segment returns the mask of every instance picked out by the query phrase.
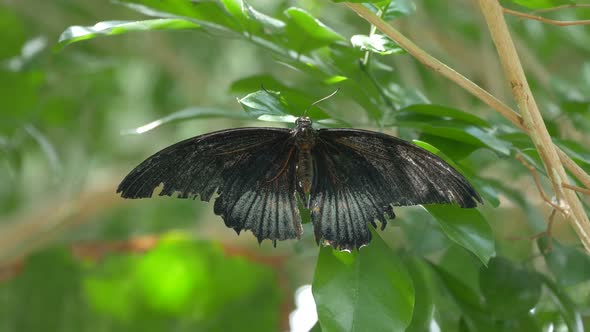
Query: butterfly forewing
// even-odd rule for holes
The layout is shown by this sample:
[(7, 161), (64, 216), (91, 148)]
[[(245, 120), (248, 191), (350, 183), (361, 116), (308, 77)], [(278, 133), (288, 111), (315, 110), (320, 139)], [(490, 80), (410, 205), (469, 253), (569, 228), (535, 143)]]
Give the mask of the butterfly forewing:
[(384, 226), (386, 213), (393, 216), (391, 205), (400, 206), (441, 203), (445, 204), (454, 203), (464, 207), (474, 207), (481, 198), (464, 177), (436, 155), (400, 139), (375, 132), (350, 129), (320, 129), (313, 153), (317, 169), (316, 185), (312, 190), (311, 200), (312, 218), (317, 241), (324, 240), (336, 247), (344, 249), (357, 248), (369, 242), (372, 238), (367, 225), (379, 219)]
[(215, 213), (222, 216), (227, 226), (239, 232), (244, 229), (251, 230), (260, 241), (264, 239), (279, 240), (299, 237), (301, 233), (301, 223), (295, 195), (296, 191), (294, 147), (289, 129), (276, 128), (240, 128), (216, 132), (196, 137), (175, 144), (151, 156), (137, 167), (123, 180), (118, 189), (122, 196), (128, 198), (151, 197), (155, 188), (163, 185), (160, 194), (171, 196), (177, 192), (179, 198), (194, 198), (199, 195), (202, 201), (208, 201), (216, 191), (220, 194), (215, 203)]

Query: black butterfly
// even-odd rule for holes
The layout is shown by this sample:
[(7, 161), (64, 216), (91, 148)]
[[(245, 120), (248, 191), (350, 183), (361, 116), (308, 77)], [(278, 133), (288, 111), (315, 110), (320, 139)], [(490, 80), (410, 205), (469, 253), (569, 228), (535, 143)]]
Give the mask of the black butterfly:
[(353, 129), (313, 129), (309, 117), (299, 117), (294, 129), (274, 128), (241, 128), (218, 131), (188, 139), (161, 150), (143, 162), (127, 175), (117, 189), (125, 198), (138, 198), (151, 197), (154, 189), (164, 184), (160, 194), (170, 196), (177, 193), (180, 198), (194, 198), (198, 195), (202, 201), (209, 201), (215, 193), (219, 194), (215, 201), (214, 212), (223, 218), (226, 225), (239, 233), (242, 229), (251, 230), (260, 242), (265, 239), (275, 241), (301, 237), (302, 231), (298, 200), (310, 210), (316, 241), (322, 240), (336, 248), (349, 250), (360, 247), (370, 242), (372, 236), (367, 224), (377, 227), (375, 220), (380, 220), (382, 230), (387, 224), (386, 214), (390, 219), (395, 217), (392, 207), (437, 203), (454, 203), (466, 208), (475, 207), (482, 198), (462, 175), (436, 155), (401, 139), (376, 132)]

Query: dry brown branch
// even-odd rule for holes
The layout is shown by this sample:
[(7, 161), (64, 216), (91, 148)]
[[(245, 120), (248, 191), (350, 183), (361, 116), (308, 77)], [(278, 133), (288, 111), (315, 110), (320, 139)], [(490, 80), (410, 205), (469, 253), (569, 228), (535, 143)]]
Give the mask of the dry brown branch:
[[(382, 19), (378, 17), (367, 8), (361, 4), (351, 3), (344, 3), (350, 8), (363, 18), (373, 25), (403, 48), (416, 59), (429, 68), (454, 82), (501, 114), (523, 131), (529, 133), (529, 129), (522, 117), (512, 109), (476, 84), (446, 65), (423, 50)], [(587, 217), (577, 197), (574, 193), (566, 194), (568, 203), (574, 211), (572, 220), (572, 224), (585, 248), (590, 254), (590, 225)], [(550, 142), (544, 149), (551, 147), (556, 150), (556, 152), (563, 163), (585, 186), (590, 187), (590, 175), (587, 174), (561, 150)], [(560, 179), (559, 185), (556, 190), (561, 191), (561, 179), (567, 180), (561, 163), (559, 163), (562, 173), (553, 168), (550, 169), (551, 177)], [(501, 7), (496, 1), (491, 1), (487, 4), (492, 4), (497, 6), (500, 12), (500, 17), (505, 26), (502, 14)], [(558, 197), (564, 196), (561, 193)], [(572, 200), (572, 195), (575, 196)], [(569, 202), (571, 199), (573, 203)]]
[(505, 8), (503, 8), (503, 12), (510, 15), (523, 18), (534, 20), (553, 25), (562, 27), (565, 26), (582, 25), (586, 25), (590, 24), (590, 20), (563, 21), (548, 19), (540, 16), (524, 13), (517, 11)]
[(567, 5), (563, 5), (549, 8), (545, 8), (532, 11), (531, 14), (537, 14), (560, 10), (563, 9), (585, 8), (590, 8), (590, 4), (571, 4)]
[(590, 189), (583, 188), (565, 183), (563, 185), (564, 189), (565, 188), (573, 190), (587, 195), (590, 195)]
[[(502, 8), (497, 0), (479, 0), (480, 7), (487, 23), (493, 41), (496, 46), (506, 76), (511, 86), (513, 95), (516, 101), (528, 133), (542, 160), (558, 201), (558, 205), (571, 211), (571, 224), (589, 253), (590, 253), (590, 222), (583, 207), (576, 194), (570, 191), (564, 191), (562, 185), (568, 181), (568, 177), (555, 146), (552, 141), (528, 83), (517, 52), (503, 14)], [(565, 217), (570, 217), (568, 212)]]

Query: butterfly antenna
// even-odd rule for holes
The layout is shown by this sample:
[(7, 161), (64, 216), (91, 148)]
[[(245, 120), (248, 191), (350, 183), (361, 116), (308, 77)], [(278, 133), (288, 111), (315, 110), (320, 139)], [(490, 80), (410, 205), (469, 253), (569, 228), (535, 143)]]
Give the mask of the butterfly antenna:
[(328, 95), (314, 102), (309, 106), (306, 108), (303, 114), (305, 116), (308, 110), (319, 103), (328, 99), (335, 95), (335, 94), (339, 92), (340, 88), (337, 88), (335, 91)]

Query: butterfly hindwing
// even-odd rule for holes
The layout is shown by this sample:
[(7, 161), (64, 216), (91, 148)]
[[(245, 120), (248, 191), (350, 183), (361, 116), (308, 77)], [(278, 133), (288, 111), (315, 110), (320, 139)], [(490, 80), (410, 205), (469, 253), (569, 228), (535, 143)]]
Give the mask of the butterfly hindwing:
[(385, 227), (385, 215), (394, 216), (391, 206), (400, 206), (441, 203), (445, 204), (454, 203), (464, 207), (474, 207), (481, 198), (464, 177), (436, 155), (400, 139), (379, 133), (352, 129), (320, 129), (313, 152), (316, 165), (317, 180), (311, 194), (311, 208), (316, 240), (325, 240), (333, 246), (343, 249), (353, 249), (368, 243), (372, 237), (368, 227), (369, 222), (375, 226), (375, 220), (380, 220)]
[(299, 237), (301, 233), (301, 223), (295, 195), (296, 190), (294, 148), (289, 130), (276, 128), (242, 128), (221, 131), (203, 135), (180, 142), (158, 152), (147, 159), (126, 176), (117, 191), (127, 198), (137, 198), (150, 197), (156, 188), (163, 184), (160, 194), (170, 196), (177, 193), (179, 198), (195, 198), (199, 196), (202, 201), (209, 201), (215, 192), (220, 193), (215, 203), (215, 213), (222, 216), (227, 226), (239, 232), (244, 229), (251, 230), (260, 242), (264, 239), (279, 240)]
[(296, 186), (295, 169), (296, 165), (295, 148), (291, 140), (284, 140), (273, 147), (267, 152), (261, 152), (254, 155), (238, 172), (227, 174), (225, 184), (220, 187), (221, 194), (215, 202), (214, 209), (215, 213), (222, 216), (227, 226), (235, 229), (238, 233), (243, 229), (251, 230), (260, 242), (264, 239), (279, 240), (294, 238), (299, 238), (302, 232), (300, 215), (295, 194), (297, 190)]

